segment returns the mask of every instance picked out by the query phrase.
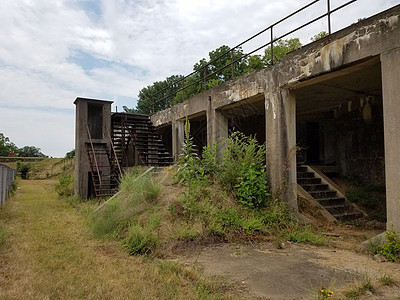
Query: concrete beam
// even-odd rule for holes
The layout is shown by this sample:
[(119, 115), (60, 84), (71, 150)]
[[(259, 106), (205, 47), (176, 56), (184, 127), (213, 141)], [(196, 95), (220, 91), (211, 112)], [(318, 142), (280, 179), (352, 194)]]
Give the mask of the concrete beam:
[(400, 121), (399, 123), (400, 110), (400, 47), (391, 51), (381, 54), (382, 79), (383, 99), (384, 128), (385, 148), (385, 162), (386, 184), (387, 218), (387, 223), (389, 229), (392, 222), (393, 228), (400, 233), (400, 173), (399, 169), (400, 155)]

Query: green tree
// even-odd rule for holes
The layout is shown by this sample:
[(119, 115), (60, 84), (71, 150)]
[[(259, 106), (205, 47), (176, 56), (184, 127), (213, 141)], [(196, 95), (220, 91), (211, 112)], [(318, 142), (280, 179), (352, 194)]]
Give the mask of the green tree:
[(1, 133), (0, 134), (0, 156), (9, 156), (11, 152), (16, 153), (18, 149), (15, 145), (15, 144), (11, 142), (9, 138), (3, 135), (5, 134)]
[(328, 34), (326, 31), (321, 31), (321, 32), (313, 36), (310, 40), (313, 41), (313, 42), (323, 38), (329, 35)]
[(45, 155), (40, 151), (41, 149), (37, 147), (33, 146), (24, 146), (24, 147), (19, 149), (18, 152), (19, 155), (23, 157), (45, 157)]
[(128, 106), (123, 106), (123, 109), (125, 113), (130, 113), (134, 114), (137, 113), (137, 109), (131, 108), (126, 107)]
[[(299, 48), (302, 46), (300, 40), (298, 38), (294, 38), (290, 39), (281, 39), (273, 43), (273, 62), (275, 62), (283, 59), (286, 55), (286, 54)], [(266, 66), (272, 65), (271, 54), (271, 48), (270, 46), (265, 50), (265, 54), (263, 58), (263, 61)]]
[(147, 114), (151, 113), (153, 108), (152, 105), (153, 101), (157, 102), (154, 107), (154, 112), (159, 111), (163, 109), (172, 105), (175, 95), (180, 86), (178, 81), (184, 76), (178, 75), (173, 75), (169, 77), (162, 81), (155, 82), (151, 85), (144, 88), (139, 91), (138, 100), (136, 111), (138, 113)]

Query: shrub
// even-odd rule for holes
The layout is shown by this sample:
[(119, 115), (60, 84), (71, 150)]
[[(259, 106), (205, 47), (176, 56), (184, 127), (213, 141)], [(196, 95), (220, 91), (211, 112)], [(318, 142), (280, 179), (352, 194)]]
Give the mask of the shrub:
[(73, 187), (74, 181), (74, 176), (71, 174), (67, 174), (59, 176), (58, 181), (59, 182), (55, 185), (55, 189), (59, 196), (62, 197), (67, 197), (73, 195), (74, 191), (74, 185)]
[(253, 166), (253, 169), (258, 170), (262, 170), (265, 160), (265, 145), (259, 145), (256, 139), (250, 136), (246, 136), (240, 132), (234, 132), (230, 138), (225, 140), (226, 148), (223, 154), (221, 165), (221, 170), (218, 175), (218, 177), (222, 184), (233, 190), (235, 185), (237, 184), (237, 179), (241, 177), (250, 166)]
[(394, 229), (392, 224), (391, 222), (392, 229), (387, 229), (385, 234), (386, 240), (387, 241), (384, 241), (380, 247), (379, 253), (383, 255), (388, 261), (395, 262), (400, 260), (400, 237)]
[(27, 163), (25, 163), (17, 162), (17, 171), (20, 172), (21, 178), (24, 179), (28, 179), (29, 177), (29, 172), (30, 172), (32, 168), (31, 164)]
[(238, 183), (234, 186), (237, 192), (238, 199), (240, 203), (247, 207), (252, 208), (258, 208), (264, 206), (266, 199), (269, 195), (267, 191), (266, 177), (265, 173), (263, 169), (256, 169), (255, 163), (251, 163), (243, 172), (243, 174), (237, 179)]

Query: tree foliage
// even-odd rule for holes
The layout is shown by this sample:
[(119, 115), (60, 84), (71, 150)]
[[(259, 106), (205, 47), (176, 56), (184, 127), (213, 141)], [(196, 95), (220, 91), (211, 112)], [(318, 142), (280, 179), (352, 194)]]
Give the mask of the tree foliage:
[(45, 155), (40, 151), (41, 149), (37, 147), (33, 146), (24, 146), (24, 147), (19, 149), (18, 151), (18, 155), (24, 157), (45, 157)]
[(313, 42), (323, 38), (329, 35), (328, 34), (326, 31), (322, 31), (312, 37), (310, 40), (313, 41)]
[(5, 134), (1, 133), (0, 134), (0, 156), (9, 156), (11, 152), (12, 153), (16, 153), (18, 149), (15, 144), (11, 142), (9, 138), (3, 135)]
[[(246, 56), (241, 47), (233, 49), (226, 45), (222, 45), (216, 49), (209, 52), (208, 59), (203, 58), (193, 65), (193, 74), (186, 78), (181, 75), (173, 75), (162, 81), (158, 81), (140, 90), (136, 109), (131, 109), (125, 106), (123, 107), (125, 112), (132, 113), (139, 113), (148, 114), (152, 112), (156, 112), (181, 102), (207, 89), (210, 89), (226, 81), (230, 80), (250, 71), (254, 70), (258, 70), (272, 65), (271, 54), (271, 46), (265, 50), (264, 55), (255, 54), (255, 55)], [(301, 47), (301, 44), (298, 38), (282, 39), (275, 42), (273, 49), (274, 62), (283, 59), (286, 54)], [(177, 91), (184, 86), (184, 90)], [(202, 81), (205, 77), (207, 82)], [(153, 108), (153, 101), (156, 102)], [(228, 65), (234, 61), (233, 65)]]

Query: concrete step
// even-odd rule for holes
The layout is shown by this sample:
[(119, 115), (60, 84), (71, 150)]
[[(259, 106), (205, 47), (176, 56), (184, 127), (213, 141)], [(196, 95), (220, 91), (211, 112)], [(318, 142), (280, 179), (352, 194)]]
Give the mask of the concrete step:
[(301, 184), (304, 190), (309, 191), (323, 191), (328, 190), (328, 186), (327, 184), (323, 184), (317, 183), (315, 184)]
[(314, 173), (312, 172), (297, 172), (297, 178), (302, 179), (310, 178), (314, 178)]
[(339, 197), (333, 197), (329, 198), (315, 199), (317, 201), (323, 206), (338, 205), (345, 205), (345, 198)]
[(303, 185), (320, 184), (321, 184), (321, 179), (319, 178), (298, 178), (297, 180), (299, 185), (303, 186)]
[(325, 190), (327, 191), (310, 191), (309, 193), (314, 199), (329, 198), (335, 197), (337, 196), (337, 192), (335, 191)]

